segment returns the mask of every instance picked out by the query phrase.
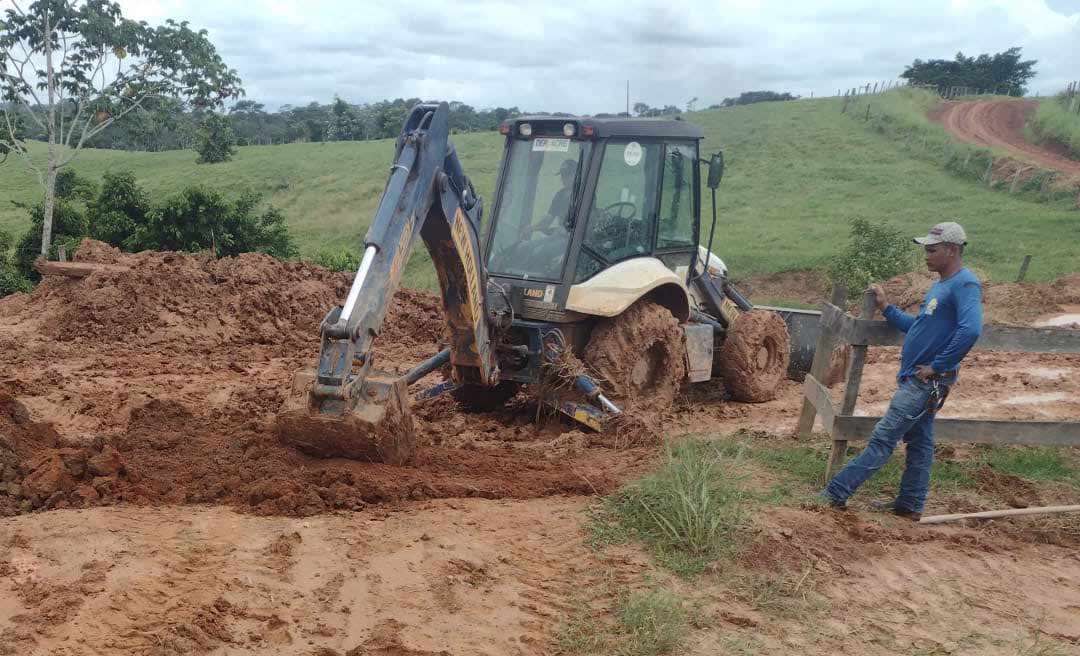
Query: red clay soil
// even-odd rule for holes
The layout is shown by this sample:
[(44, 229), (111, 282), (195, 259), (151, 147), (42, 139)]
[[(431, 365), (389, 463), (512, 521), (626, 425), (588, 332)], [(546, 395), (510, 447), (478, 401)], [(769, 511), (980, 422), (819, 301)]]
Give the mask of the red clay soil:
[(1037, 108), (1038, 102), (1033, 100), (994, 100), (983, 101), (943, 102), (928, 114), (929, 118), (942, 124), (950, 133), (967, 142), (1010, 150), (1019, 156), (1045, 167), (1061, 171), (1071, 175), (1080, 174), (1080, 162), (1066, 157), (1058, 147), (1032, 144), (1023, 137), (1023, 127)]
[[(652, 451), (589, 448), (590, 438), (553, 420), (537, 426), (533, 406), (523, 400), (497, 413), (466, 415), (444, 397), (413, 407), (422, 451), (412, 467), (309, 458), (279, 443), (271, 424), (296, 369), (313, 364), (318, 348), (318, 323), (346, 294), (350, 278), (306, 263), (285, 263), (255, 253), (227, 259), (179, 253), (122, 254), (102, 244), (88, 242), (76, 253), (76, 260), (123, 264), (129, 271), (100, 271), (81, 279), (47, 277), (33, 293), (0, 299), (0, 411), (0, 473), (5, 477), (0, 514), (111, 503), (223, 503), (265, 514), (308, 514), (395, 500), (446, 497), (524, 498), (560, 494), (589, 494), (608, 491)], [(396, 296), (379, 340), (378, 365), (400, 372), (438, 351), (443, 325), (439, 299), (433, 295), (403, 289)], [(103, 453), (120, 460), (108, 481), (97, 481), (85, 463)]]

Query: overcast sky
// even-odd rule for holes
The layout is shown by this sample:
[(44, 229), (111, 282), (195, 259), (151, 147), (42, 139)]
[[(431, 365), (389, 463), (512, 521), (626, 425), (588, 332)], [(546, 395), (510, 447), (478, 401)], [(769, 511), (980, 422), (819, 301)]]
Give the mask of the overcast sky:
[(208, 29), (223, 58), (242, 76), (247, 95), (275, 110), (279, 105), (329, 101), (336, 94), (354, 104), (398, 97), (463, 101), (479, 108), (515, 105), (523, 109), (588, 113), (623, 110), (628, 79), (631, 102), (684, 105), (695, 96), (702, 108), (744, 91), (764, 89), (819, 96), (867, 82), (895, 78), (914, 58), (952, 58), (958, 50), (970, 55), (1022, 46), (1025, 57), (1039, 60), (1032, 90), (1047, 95), (1080, 78), (1080, 0), (904, 0), (900, 2), (849, 0), (822, 2), (792, 0), (682, 1), (530, 2), (315, 0), (120, 0), (126, 16), (155, 24), (172, 17)]

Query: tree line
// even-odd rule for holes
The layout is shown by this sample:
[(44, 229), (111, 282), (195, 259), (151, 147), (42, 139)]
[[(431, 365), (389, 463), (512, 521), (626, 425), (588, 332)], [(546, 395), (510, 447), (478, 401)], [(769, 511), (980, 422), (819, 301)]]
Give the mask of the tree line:
[[(236, 145), (268, 145), (304, 142), (358, 141), (397, 137), (411, 107), (423, 101), (417, 98), (387, 100), (356, 104), (337, 97), (329, 104), (314, 102), (301, 106), (283, 105), (276, 111), (268, 111), (264, 103), (253, 100), (240, 100), (227, 110), (217, 113), (208, 108), (196, 107), (175, 98), (147, 98), (139, 112), (127, 116), (124, 121), (111, 124), (87, 142), (87, 147), (150, 152), (195, 148), (199, 140), (199, 134), (207, 122), (224, 119), (235, 137)], [(502, 121), (522, 114), (519, 107), (480, 109), (458, 101), (450, 104), (450, 125), (454, 132), (495, 131)], [(45, 141), (48, 135), (30, 116), (22, 116), (22, 138)], [(30, 110), (18, 108), (23, 115)]]
[(916, 58), (899, 77), (909, 80), (912, 84), (931, 86), (937, 88), (962, 87), (983, 90), (995, 90), (1000, 94), (1023, 96), (1027, 91), (1026, 83), (1036, 75), (1037, 60), (1023, 60), (1021, 47), (1014, 47), (995, 54), (981, 54), (975, 57), (970, 57), (958, 52), (953, 60), (937, 59), (924, 60)]

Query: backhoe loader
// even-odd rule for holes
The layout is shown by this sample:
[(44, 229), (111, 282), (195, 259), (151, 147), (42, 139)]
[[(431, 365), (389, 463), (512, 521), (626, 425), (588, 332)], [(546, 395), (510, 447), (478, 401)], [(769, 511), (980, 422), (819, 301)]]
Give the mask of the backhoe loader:
[[(446, 103), (414, 106), (397, 141), (393, 165), (373, 221), (365, 237), (363, 259), (343, 305), (331, 309), (321, 324), (321, 349), (316, 369), (298, 373), (275, 424), (281, 440), (312, 455), (406, 464), (416, 451), (407, 386), (449, 363), (449, 380), (416, 394), (417, 398), (450, 392), (461, 404), (478, 409), (498, 408), (526, 385), (539, 390), (540, 401), (597, 431), (628, 405), (646, 403), (653, 408), (668, 406), (684, 383), (723, 384), (733, 399), (755, 403), (773, 398), (793, 353), (803, 371), (810, 364), (806, 351), (815, 338), (813, 313), (755, 308), (729, 284), (725, 263), (710, 251), (716, 228), (715, 194), (725, 168), (722, 154), (701, 158), (702, 129), (685, 121), (528, 116), (507, 120), (499, 127), (505, 143), (490, 216), (463, 170), (450, 137)], [(379, 369), (376, 359), (379, 332), (417, 235), (423, 240), (437, 273), (445, 312), (447, 348), (401, 377)], [(705, 246), (700, 218), (702, 181), (713, 193), (713, 219)], [(549, 391), (552, 372), (573, 390)]]

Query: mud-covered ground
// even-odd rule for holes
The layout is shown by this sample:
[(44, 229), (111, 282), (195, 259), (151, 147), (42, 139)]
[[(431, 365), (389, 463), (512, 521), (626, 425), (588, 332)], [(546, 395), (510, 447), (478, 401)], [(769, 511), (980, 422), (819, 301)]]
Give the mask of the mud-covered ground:
[[(252, 254), (225, 260), (169, 252), (123, 255), (89, 242), (76, 257), (113, 265), (84, 279), (49, 277), (33, 293), (0, 299), (0, 518), (0, 588), (0, 654), (550, 654), (557, 620), (573, 609), (572, 596), (598, 583), (601, 570), (630, 578), (647, 566), (634, 550), (598, 553), (583, 547), (580, 509), (593, 497), (649, 470), (657, 462), (654, 433), (634, 424), (613, 435), (590, 436), (538, 411), (524, 395), (494, 414), (465, 414), (446, 397), (413, 406), (422, 451), (411, 467), (309, 458), (279, 444), (270, 427), (295, 370), (313, 363), (318, 347), (318, 322), (347, 292), (349, 276)], [(814, 566), (838, 572), (832, 593), (871, 607), (908, 599), (873, 626), (894, 636), (933, 637), (933, 625), (952, 636), (946, 610), (962, 596), (988, 607), (958, 622), (959, 628), (1007, 616), (1006, 593), (1019, 586), (1026, 602), (1013, 608), (1044, 607), (1063, 635), (1080, 637), (1080, 570), (1075, 543), (975, 531), (869, 524), (805, 510), (782, 509), (757, 519), (765, 537), (776, 531)], [(1080, 420), (1080, 360), (1077, 356), (974, 353), (942, 416)], [(681, 396), (672, 411), (648, 417), (645, 427), (665, 436), (749, 429), (787, 440), (799, 411), (801, 386), (787, 380), (777, 401), (756, 405), (723, 403), (717, 389), (697, 388)], [(377, 367), (401, 372), (438, 351), (442, 330), (439, 300), (430, 294), (399, 292), (379, 340)], [(986, 314), (996, 321), (1024, 325), (1051, 319), (1080, 304), (1080, 277), (1048, 285), (990, 286)], [(796, 647), (763, 616), (736, 599), (716, 599), (718, 627), (762, 636), (764, 653)], [(892, 391), (896, 349), (873, 350), (857, 412), (879, 414)], [(869, 629), (866, 619), (841, 618), (802, 653), (910, 653), (911, 649), (852, 649)], [(889, 286), (894, 299), (915, 304), (931, 279), (916, 275)], [(819, 297), (802, 275), (788, 282), (785, 297)], [(908, 613), (928, 615), (929, 624), (915, 633), (895, 628)], [(705, 635), (693, 653), (716, 653)], [(965, 571), (997, 572), (981, 584)], [(831, 543), (847, 545), (841, 558), (831, 552)], [(889, 576), (867, 587), (882, 566)]]

